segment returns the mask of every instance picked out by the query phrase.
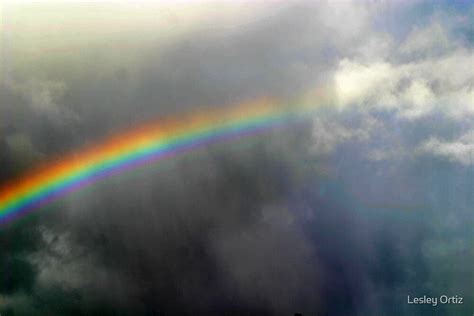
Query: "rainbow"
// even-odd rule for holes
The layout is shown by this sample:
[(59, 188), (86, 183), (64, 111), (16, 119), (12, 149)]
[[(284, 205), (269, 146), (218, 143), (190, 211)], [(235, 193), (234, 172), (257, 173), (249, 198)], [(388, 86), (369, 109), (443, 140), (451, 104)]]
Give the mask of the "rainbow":
[(283, 106), (274, 100), (264, 98), (256, 101), (242, 103), (235, 106), (226, 106), (165, 119), (144, 124), (135, 129), (112, 136), (95, 145), (72, 153), (37, 168), (0, 188), (0, 224), (8, 222), (61, 197), (99, 180), (140, 166), (214, 143), (243, 137), (286, 125), (290, 122), (307, 117), (300, 107)]

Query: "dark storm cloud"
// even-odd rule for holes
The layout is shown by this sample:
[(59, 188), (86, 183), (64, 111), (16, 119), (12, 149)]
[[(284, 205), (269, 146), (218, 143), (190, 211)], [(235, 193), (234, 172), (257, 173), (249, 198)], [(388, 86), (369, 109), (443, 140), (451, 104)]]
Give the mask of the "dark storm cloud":
[[(80, 314), (74, 300), (64, 299), (77, 290), (80, 299), (92, 306), (103, 304), (139, 314), (166, 313), (209, 314), (236, 313), (288, 314), (298, 310), (315, 310), (318, 294), (318, 267), (313, 248), (296, 223), (292, 208), (285, 204), (285, 193), (292, 180), (291, 162), (286, 161), (289, 136), (280, 133), (272, 142), (278, 146), (264, 144), (272, 139), (265, 137), (242, 148), (205, 151), (195, 156), (165, 163), (165, 170), (158, 169), (131, 179), (111, 180), (97, 186), (65, 204), (63, 210), (43, 221), (46, 228), (41, 229), (43, 248), (32, 260), (39, 269), (36, 288), (39, 299), (31, 298), (33, 306), (42, 300), (59, 300), (59, 304), (40, 304), (39, 310), (60, 315), (62, 308)], [(16, 107), (7, 108), (11, 117), (26, 120), (23, 125), (14, 120), (9, 125), (27, 135), (37, 151), (48, 155), (100, 137), (108, 132), (144, 119), (200, 106), (227, 104), (266, 95), (288, 98), (298, 94), (317, 79), (330, 65), (330, 61), (319, 48), (323, 33), (305, 32), (309, 23), (314, 23), (318, 11), (297, 7), (277, 14), (267, 20), (250, 25), (247, 29), (221, 34), (194, 34), (155, 60), (153, 53), (145, 60), (142, 69), (132, 75), (121, 69), (105, 80), (102, 76), (81, 81), (64, 82), (64, 91), (56, 92), (58, 84), (27, 82), (22, 89), (9, 88), (14, 97), (20, 98)], [(272, 157), (280, 151), (281, 160)]]
[[(297, 224), (295, 210), (285, 204), (285, 196), (293, 176), (293, 163), (287, 157), (292, 148), (287, 132), (264, 138), (242, 150), (202, 153), (185, 161), (171, 162), (171, 170), (160, 171), (129, 181), (126, 186), (113, 180), (72, 202), (65, 222), (71, 223), (73, 249), (76, 242), (90, 251), (109, 273), (105, 281), (119, 279), (125, 292), (136, 299), (130, 302), (131, 309), (143, 313), (193, 313), (209, 314), (236, 313), (289, 314), (299, 311), (317, 311), (320, 273), (313, 246)], [(106, 129), (150, 117), (200, 106), (227, 104), (266, 95), (284, 98), (294, 97), (323, 77), (333, 63), (320, 43), (326, 42), (326, 51), (332, 49), (327, 33), (314, 25), (318, 15), (318, 10), (296, 6), (241, 30), (222, 34), (194, 34), (156, 60), (152, 52), (144, 63), (142, 72), (131, 78), (125, 72), (108, 82), (90, 83), (87, 89), (69, 94), (85, 127), (95, 135)], [(93, 282), (84, 286), (86, 292), (101, 286)], [(127, 82), (131, 82), (132, 90), (125, 94)], [(305, 148), (294, 149), (305, 156)]]
[(298, 227), (293, 224), (292, 214), (281, 202), (288, 181), (285, 168), (258, 147), (261, 143), (247, 148), (244, 154), (226, 151), (208, 156), (204, 153), (199, 156), (185, 159), (166, 169), (149, 169), (146, 175), (129, 179), (127, 188), (120, 182), (105, 184), (72, 203), (69, 218), (78, 230), (74, 240), (92, 250), (106, 267), (127, 278), (129, 283), (126, 289), (138, 290), (145, 303), (141, 308), (171, 313), (192, 313), (193, 310), (208, 314), (219, 314), (233, 306), (237, 309), (274, 313), (280, 311), (290, 312), (304, 302), (311, 305), (316, 293), (316, 283), (307, 283), (308, 278), (317, 278), (317, 269), (311, 247)]
[(175, 47), (156, 64), (152, 60), (146, 66), (144, 84), (140, 91), (143, 97), (138, 100), (143, 106), (148, 108), (161, 104), (161, 110), (169, 108), (171, 104), (177, 104), (181, 107), (210, 104), (231, 103), (246, 98), (265, 96), (288, 98), (298, 96), (319, 78), (323, 78), (334, 62), (335, 56), (327, 54), (332, 50), (336, 50), (328, 35), (327, 28), (321, 24), (317, 24), (319, 13), (315, 8), (304, 6), (295, 6), (266, 18), (229, 33), (199, 34)]
[[(285, 99), (290, 99), (301, 94), (318, 82), (326, 80), (328, 72), (334, 66), (336, 49), (339, 41), (331, 39), (329, 28), (319, 21), (321, 14), (316, 7), (305, 5), (296, 5), (283, 8), (268, 8), (269, 12), (244, 27), (234, 27), (207, 29), (197, 32), (179, 41), (164, 52), (159, 48), (150, 50), (136, 68), (130, 70), (127, 65), (119, 66), (112, 74), (92, 76), (86, 80), (67, 84), (63, 102), (73, 109), (79, 118), (78, 132), (91, 138), (117, 128), (130, 126), (137, 122), (201, 107), (230, 105), (243, 101), (266, 96)], [(95, 64), (83, 66), (90, 67), (90, 72), (94, 71)]]

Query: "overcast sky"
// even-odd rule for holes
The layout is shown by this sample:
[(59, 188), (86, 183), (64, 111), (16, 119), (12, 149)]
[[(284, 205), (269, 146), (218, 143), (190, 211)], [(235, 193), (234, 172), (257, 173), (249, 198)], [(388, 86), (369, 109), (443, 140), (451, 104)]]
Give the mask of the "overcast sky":
[[(440, 315), (466, 315), (474, 310), (473, 228), (474, 220), (474, 116), (473, 27), (474, 7), (470, 1), (415, 1), (253, 2), (147, 1), (136, 3), (121, 1), (6, 1), (1, 4), (0, 138), (0, 184), (16, 177), (38, 164), (148, 120), (204, 108), (226, 106), (266, 96), (281, 100), (283, 104), (303, 103), (315, 105), (316, 110), (306, 123), (206, 148), (106, 179), (38, 210), (34, 214), (0, 228), (0, 314), (5, 315), (237, 315), (432, 315), (434, 307)], [(464, 297), (464, 305), (408, 306), (406, 296), (443, 295)]]

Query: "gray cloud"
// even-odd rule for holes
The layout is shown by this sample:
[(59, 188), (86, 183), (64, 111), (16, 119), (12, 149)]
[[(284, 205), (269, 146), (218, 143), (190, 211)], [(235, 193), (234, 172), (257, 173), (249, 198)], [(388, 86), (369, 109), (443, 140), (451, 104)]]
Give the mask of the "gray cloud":
[[(15, 81), (2, 87), (0, 155), (2, 178), (7, 179), (36, 163), (142, 121), (210, 105), (221, 106), (266, 95), (290, 101), (322, 86), (330, 104), (321, 108), (312, 122), (225, 145), (214, 146), (98, 183), (47, 208), (31, 226), (39, 246), (21, 255), (21, 262), (27, 262), (34, 273), (26, 291), (1, 292), (0, 300), (17, 313), (59, 315), (105, 315), (120, 312), (132, 315), (178, 314), (183, 315), (288, 315), (292, 313), (346, 315), (408, 314), (414, 310), (399, 311), (400, 302), (409, 291), (436, 291), (444, 281), (433, 276), (434, 260), (446, 259), (433, 245), (441, 232), (461, 232), (455, 237), (466, 243), (466, 221), (459, 221), (468, 207), (469, 188), (460, 171), (453, 168), (470, 166), (468, 155), (472, 153), (472, 101), (472, 73), (466, 65), (472, 61), (472, 50), (462, 41), (454, 40), (441, 21), (411, 28), (404, 38), (374, 28), (373, 17), (386, 11), (383, 5), (351, 4), (303, 4), (278, 6), (244, 25), (207, 28), (182, 37), (167, 47), (151, 47), (138, 63), (100, 67), (91, 59), (81, 64), (85, 76)], [(444, 172), (459, 190), (440, 202)], [(452, 227), (436, 227), (442, 220), (441, 204), (453, 211)], [(448, 253), (459, 248), (450, 238), (443, 249)], [(429, 158), (433, 155), (452, 162), (449, 167)], [(96, 52), (100, 60), (107, 60), (106, 52)], [(455, 275), (450, 284), (464, 282)], [(448, 268), (445, 277), (454, 275)]]

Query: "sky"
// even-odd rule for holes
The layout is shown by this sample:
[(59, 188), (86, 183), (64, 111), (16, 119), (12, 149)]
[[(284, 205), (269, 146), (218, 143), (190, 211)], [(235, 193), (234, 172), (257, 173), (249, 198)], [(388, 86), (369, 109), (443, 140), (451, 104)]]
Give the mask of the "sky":
[[(269, 96), (288, 108), (301, 103), (314, 109), (304, 122), (221, 143), (209, 145), (99, 181), (45, 205), (25, 216), (0, 227), (0, 315), (295, 315), (470, 315), (474, 310), (474, 63), (474, 7), (470, 1), (211, 1), (4, 1), (0, 5), (0, 187), (35, 168), (152, 120), (223, 108)], [(443, 295), (463, 297), (463, 304), (408, 304), (407, 298), (425, 296), (438, 298)]]

